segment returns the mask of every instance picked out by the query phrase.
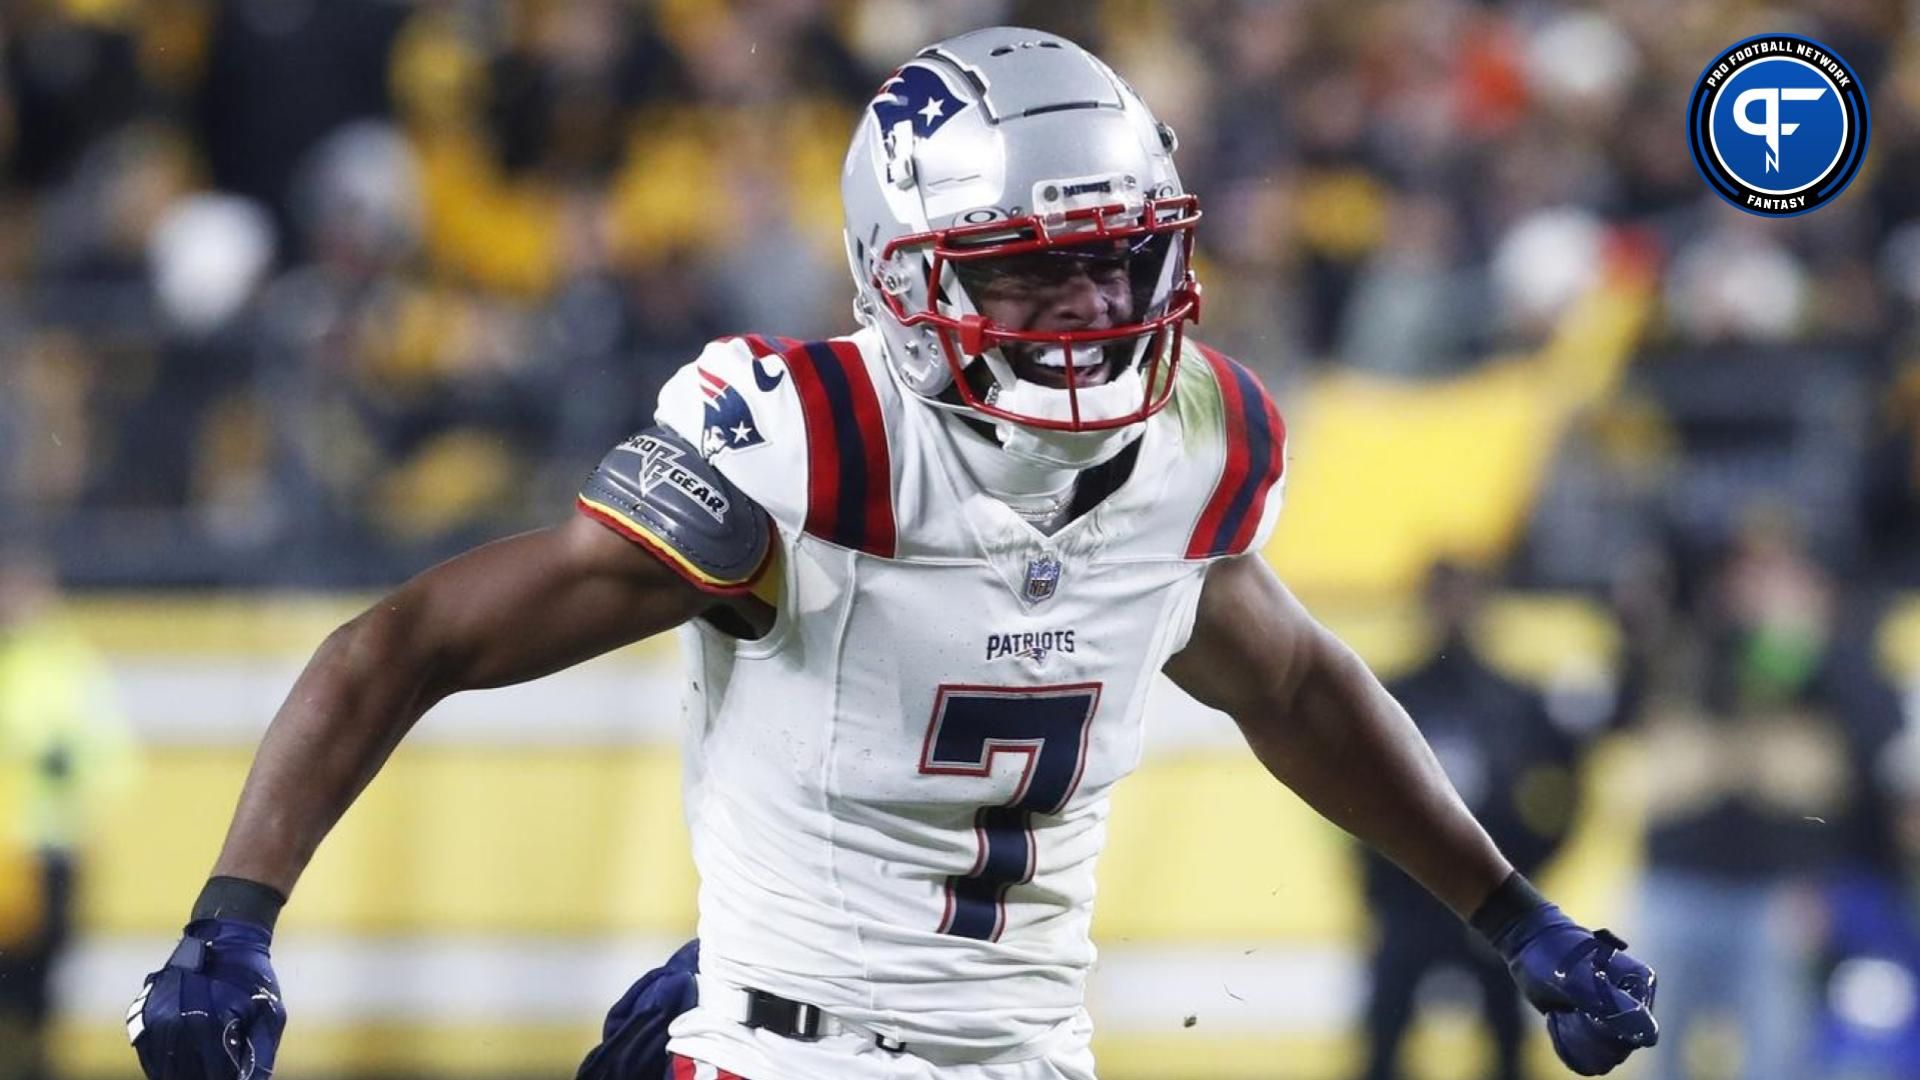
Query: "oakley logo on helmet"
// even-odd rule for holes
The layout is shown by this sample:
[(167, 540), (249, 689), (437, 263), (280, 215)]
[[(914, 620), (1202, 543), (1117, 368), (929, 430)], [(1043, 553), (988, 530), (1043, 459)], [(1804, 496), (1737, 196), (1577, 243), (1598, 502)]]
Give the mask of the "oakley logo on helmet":
[(1707, 65), (1695, 87), (1688, 114), (1691, 151), (1697, 168), (1718, 195), (1743, 210), (1760, 216), (1791, 216), (1810, 211), (1841, 194), (1858, 172), (1868, 141), (1869, 117), (1865, 95), (1850, 68), (1822, 44), (1795, 34), (1770, 34), (1744, 40), (1728, 48)]
[(923, 137), (931, 135), (970, 106), (948, 87), (938, 73), (924, 66), (909, 63), (883, 83), (870, 106), (879, 122), (882, 131), (891, 132), (900, 122), (911, 122), (914, 135)]

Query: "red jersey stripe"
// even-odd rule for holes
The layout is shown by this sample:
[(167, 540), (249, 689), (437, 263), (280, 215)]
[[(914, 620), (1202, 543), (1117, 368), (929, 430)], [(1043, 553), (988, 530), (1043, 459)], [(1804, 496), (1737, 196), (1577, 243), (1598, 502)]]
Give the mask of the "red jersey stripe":
[(808, 465), (808, 508), (804, 527), (807, 532), (831, 539), (839, 502), (840, 444), (832, 409), (809, 350), (801, 348), (784, 353), (783, 358), (792, 377), (800, 400), (807, 437)]
[(1231, 545), (1233, 551), (1245, 550), (1251, 543), (1264, 515), (1265, 503), (1283, 474), (1285, 466), (1284, 457), (1286, 430), (1284, 421), (1270, 397), (1263, 393), (1258, 396), (1260, 406), (1264, 412), (1270, 437), (1266, 441), (1264, 461), (1260, 463), (1260, 473), (1249, 510), (1243, 517), (1232, 538)]
[(1264, 515), (1266, 499), (1284, 474), (1285, 424), (1267, 393), (1250, 370), (1207, 346), (1194, 343), (1215, 378), (1221, 394), (1222, 428), (1227, 450), (1219, 480), (1195, 526), (1187, 551), (1188, 558), (1203, 558), (1240, 553), (1251, 546)]
[(781, 354), (801, 346), (801, 342), (792, 338), (777, 336), (770, 337), (762, 334), (746, 334), (723, 337), (720, 341), (745, 341), (755, 359)]
[(1226, 448), (1226, 456), (1222, 473), (1191, 535), (1186, 558), (1201, 558), (1220, 553), (1213, 550), (1213, 541), (1225, 517), (1234, 495), (1246, 478), (1250, 465), (1240, 387), (1224, 356), (1196, 342), (1196, 347), (1211, 369), (1222, 398), (1222, 414)]
[(866, 526), (862, 549), (886, 557), (893, 557), (897, 541), (892, 502), (890, 451), (878, 396), (871, 376), (857, 345), (850, 341), (835, 341), (830, 344), (846, 372), (857, 426), (862, 436), (866, 476), (864, 518)]

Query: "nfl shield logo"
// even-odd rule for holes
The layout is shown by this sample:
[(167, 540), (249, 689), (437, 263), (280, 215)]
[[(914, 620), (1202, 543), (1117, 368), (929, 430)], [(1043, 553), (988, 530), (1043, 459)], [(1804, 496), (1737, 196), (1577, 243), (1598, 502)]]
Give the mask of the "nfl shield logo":
[(1024, 595), (1028, 602), (1037, 603), (1047, 600), (1055, 594), (1061, 573), (1061, 563), (1051, 555), (1044, 555), (1029, 561), (1026, 572)]

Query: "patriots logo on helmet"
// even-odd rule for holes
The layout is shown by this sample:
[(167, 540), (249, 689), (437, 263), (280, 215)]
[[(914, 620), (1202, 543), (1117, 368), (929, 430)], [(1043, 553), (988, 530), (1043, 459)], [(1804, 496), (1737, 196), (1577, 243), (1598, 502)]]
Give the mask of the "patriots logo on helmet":
[(763, 445), (766, 441), (743, 395), (714, 373), (701, 367), (699, 371), (704, 399), (704, 424), (701, 454), (710, 459), (722, 451), (741, 450)]
[(954, 117), (968, 108), (969, 104), (951, 90), (937, 72), (925, 66), (908, 63), (883, 83), (870, 106), (878, 121), (882, 132), (890, 132), (899, 122), (912, 121), (914, 135), (923, 137), (932, 135)]

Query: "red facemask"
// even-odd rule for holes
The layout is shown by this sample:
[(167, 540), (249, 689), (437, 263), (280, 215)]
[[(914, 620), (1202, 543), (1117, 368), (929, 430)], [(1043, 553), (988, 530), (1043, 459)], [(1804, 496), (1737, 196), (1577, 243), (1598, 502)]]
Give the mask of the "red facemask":
[[(1134, 211), (1117, 204), (926, 231), (896, 238), (883, 250), (879, 265), (897, 265), (896, 258), (923, 253), (932, 305), (927, 310), (907, 311), (901, 295), (877, 279), (873, 285), (901, 326), (932, 326), (940, 343), (958, 403), (994, 419), (1050, 430), (1076, 432), (1112, 430), (1141, 422), (1163, 407), (1171, 397), (1186, 324), (1199, 319), (1201, 291), (1189, 264), (1194, 229), (1201, 216), (1196, 195), (1147, 200)], [(1038, 330), (1002, 327), (977, 312), (957, 311), (948, 294), (967, 278), (1054, 255), (1083, 260), (1090, 249), (1106, 257), (1138, 259), (1132, 280), (1145, 283), (1147, 294), (1136, 293), (1128, 321), (1096, 329)], [(967, 368), (987, 350), (1058, 348), (1065, 358), (1062, 389), (1068, 396), (1066, 417), (1042, 417), (1004, 409), (968, 381)], [(1140, 365), (1142, 391), (1137, 406), (1109, 416), (1083, 416), (1080, 400), (1091, 370), (1108, 363)], [(1161, 280), (1171, 283), (1162, 296), (1150, 295)]]

